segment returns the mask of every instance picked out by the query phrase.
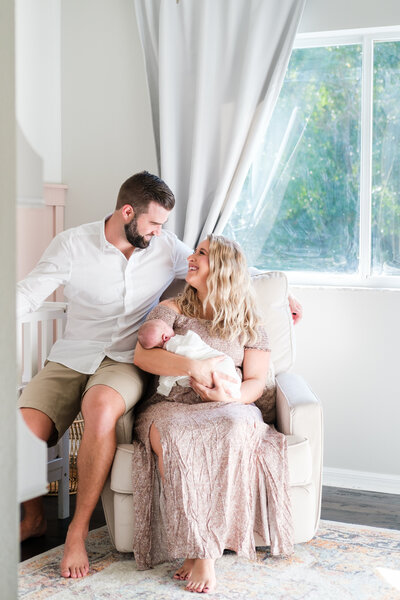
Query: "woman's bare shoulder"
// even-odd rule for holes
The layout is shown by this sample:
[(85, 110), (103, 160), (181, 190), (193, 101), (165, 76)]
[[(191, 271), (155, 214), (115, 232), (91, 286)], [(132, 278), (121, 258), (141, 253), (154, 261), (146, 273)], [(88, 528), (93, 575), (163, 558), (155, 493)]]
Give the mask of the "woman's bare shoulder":
[(167, 299), (160, 302), (160, 305), (165, 306), (173, 310), (179, 314), (181, 314), (181, 312), (176, 302), (176, 299), (174, 298), (169, 298), (171, 299)]

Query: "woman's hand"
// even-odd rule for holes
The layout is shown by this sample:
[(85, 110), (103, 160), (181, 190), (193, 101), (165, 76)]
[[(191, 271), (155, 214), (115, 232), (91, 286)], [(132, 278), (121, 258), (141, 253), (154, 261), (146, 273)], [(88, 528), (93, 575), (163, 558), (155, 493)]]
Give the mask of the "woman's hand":
[[(202, 360), (193, 360), (191, 365), (190, 374), (191, 378), (204, 387), (213, 388), (214, 384), (213, 375), (216, 370), (218, 370), (218, 364), (225, 359), (224, 355)], [(235, 383), (238, 381), (226, 374), (221, 374), (221, 378)]]
[(212, 381), (213, 387), (210, 387), (203, 385), (194, 379), (191, 379), (191, 386), (193, 390), (197, 393), (204, 402), (231, 402), (235, 401), (229, 393), (224, 387), (222, 377), (220, 377), (220, 374), (214, 371), (212, 374)]

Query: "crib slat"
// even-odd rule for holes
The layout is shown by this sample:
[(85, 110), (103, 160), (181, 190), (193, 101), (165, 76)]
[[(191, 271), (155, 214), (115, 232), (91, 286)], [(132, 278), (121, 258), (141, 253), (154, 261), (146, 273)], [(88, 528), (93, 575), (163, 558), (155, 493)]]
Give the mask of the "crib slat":
[(65, 322), (63, 318), (61, 319), (57, 319), (57, 332), (56, 336), (58, 340), (62, 335), (64, 331), (64, 328)]
[(47, 356), (47, 346), (48, 334), (49, 324), (50, 324), (48, 320), (43, 320), (41, 323), (41, 328), (40, 351), (40, 368), (43, 368), (45, 360)]
[(22, 329), (23, 327), (23, 366), (22, 383), (24, 384), (28, 382), (32, 379), (32, 363), (31, 359), (32, 353), (32, 342), (31, 335), (32, 323), (24, 323)]
[(39, 356), (38, 358), (39, 353), (38, 338), (38, 323), (32, 323), (31, 330), (31, 354), (32, 372), (32, 376), (36, 375), (39, 366), (38, 364)]
[(23, 377), (23, 366), (24, 368), (23, 361), (23, 327), (17, 323), (16, 342), (17, 364), (17, 381), (21, 384)]

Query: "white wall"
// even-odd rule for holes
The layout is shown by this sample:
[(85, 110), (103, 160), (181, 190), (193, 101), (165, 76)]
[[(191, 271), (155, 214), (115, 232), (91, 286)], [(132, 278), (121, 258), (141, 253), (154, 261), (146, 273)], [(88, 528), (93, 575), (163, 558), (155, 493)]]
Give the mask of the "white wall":
[(61, 0), (15, 0), (16, 58), (16, 107), (17, 119), (28, 144), (43, 162), (43, 180), (47, 182), (61, 183), (61, 103), (60, 34)]
[(2, 0), (0, 10), (0, 68), (2, 91), (0, 95), (0, 254), (2, 258), (0, 274), (0, 355), (1, 375), (0, 398), (0, 471), (2, 479), (2, 487), (0, 495), (0, 528), (1, 550), (0, 567), (1, 597), (10, 600), (17, 599), (17, 568), (19, 547), (18, 540), (18, 515), (16, 481), (16, 419), (15, 312), (15, 198), (16, 194), (15, 177), (15, 117), (14, 94), (14, 5), (13, 0)]
[[(62, 0), (62, 95), (63, 181), (70, 186), (67, 202), (66, 222), (68, 226), (99, 218), (112, 209), (120, 183), (133, 172), (143, 168), (157, 171), (148, 95), (132, 0), (117, 0), (113, 2), (88, 0), (84, 2)], [(395, 429), (399, 418), (399, 398), (396, 371), (400, 320), (395, 309), (399, 304), (399, 293), (362, 290), (354, 292), (331, 289), (303, 288), (296, 291), (304, 306), (305, 318), (298, 328), (298, 356), (295, 370), (304, 375), (321, 398), (325, 409), (325, 466), (339, 472), (373, 474), (393, 474), (400, 494), (399, 439)], [(374, 2), (338, 0), (333, 4), (327, 0), (308, 0), (300, 27), (303, 32), (400, 24), (400, 4), (397, 0)], [(359, 484), (355, 473), (354, 486)]]
[(400, 320), (399, 315), (400, 291), (322, 288), (308, 287), (298, 288), (293, 286), (293, 291), (303, 304), (305, 316), (296, 329), (297, 357), (294, 371), (302, 374), (323, 402), (325, 419), (325, 452), (324, 465), (330, 468), (400, 475), (400, 440), (398, 430), (400, 419), (400, 383), (399, 360)]
[(70, 0), (62, 2), (62, 126), (63, 180), (69, 187), (66, 210), (66, 227), (99, 219), (114, 209), (117, 193), (124, 180), (136, 172), (144, 169), (157, 173), (157, 168), (149, 102), (141, 47), (138, 35), (132, 0), (84, 0)]

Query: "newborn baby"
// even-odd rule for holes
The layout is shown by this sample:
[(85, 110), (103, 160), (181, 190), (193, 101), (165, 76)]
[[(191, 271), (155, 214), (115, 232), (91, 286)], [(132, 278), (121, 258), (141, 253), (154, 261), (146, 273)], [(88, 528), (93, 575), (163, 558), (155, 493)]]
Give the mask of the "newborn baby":
[[(202, 340), (198, 334), (190, 330), (183, 335), (175, 334), (174, 330), (166, 323), (160, 319), (154, 319), (145, 322), (140, 328), (138, 334), (138, 340), (144, 349), (148, 349), (159, 347), (174, 353), (185, 356), (192, 359), (205, 359), (220, 356), (225, 356), (225, 359), (218, 363), (216, 370), (224, 373), (236, 379), (237, 383), (224, 380), (224, 386), (229, 394), (235, 399), (240, 398), (241, 379), (237, 373), (233, 360), (228, 356), (212, 348)], [(157, 393), (168, 396), (175, 382), (184, 388), (190, 386), (190, 378), (186, 376), (160, 376)]]

